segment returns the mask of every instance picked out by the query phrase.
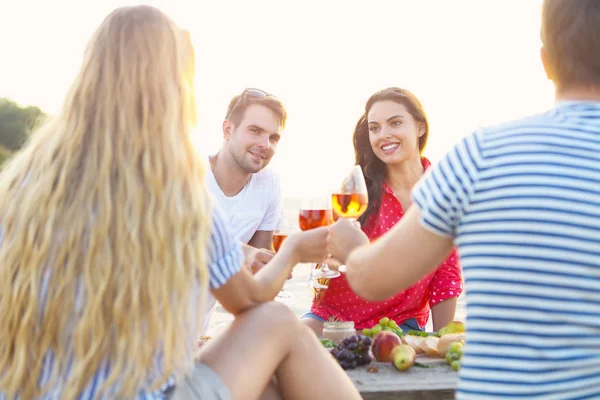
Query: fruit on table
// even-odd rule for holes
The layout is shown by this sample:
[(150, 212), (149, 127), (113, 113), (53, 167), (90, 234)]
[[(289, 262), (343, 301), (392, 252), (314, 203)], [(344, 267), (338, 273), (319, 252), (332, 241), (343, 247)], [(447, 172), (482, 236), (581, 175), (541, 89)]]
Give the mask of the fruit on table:
[(451, 366), (453, 370), (457, 371), (460, 369), (461, 361), (463, 353), (463, 346), (464, 346), (462, 342), (453, 342), (448, 346), (448, 350), (445, 357), (446, 359), (446, 363)]
[(367, 328), (363, 329), (363, 335), (374, 338), (377, 334), (383, 331), (393, 332), (400, 337), (404, 336), (404, 332), (400, 328), (396, 322), (397, 321), (391, 320), (388, 316), (380, 319), (378, 324), (375, 325), (371, 328)]
[(466, 339), (466, 333), (455, 333), (453, 334), (447, 334), (441, 337), (438, 342), (437, 349), (441, 356), (445, 356), (448, 352), (449, 348), (453, 343), (458, 342), (463, 343)]
[(460, 333), (465, 333), (465, 326), (463, 322), (461, 321), (452, 321), (442, 328), (438, 332), (440, 336), (441, 337), (447, 334)]
[(320, 338), (320, 340), (324, 347), (328, 348), (332, 348), (336, 346), (335, 345), (331, 339), (325, 338)]
[(395, 368), (402, 371), (405, 371), (414, 365), (416, 357), (416, 352), (410, 345), (403, 344), (393, 349), (392, 355), (392, 362)]
[(383, 327), (380, 325), (378, 324), (371, 328), (372, 336), (373, 337), (374, 337), (383, 330)]
[(460, 360), (456, 360), (451, 363), (451, 368), (455, 371), (459, 371), (460, 369), (461, 363), (460, 365)]
[(389, 362), (393, 361), (392, 354), (393, 348), (400, 346), (402, 344), (400, 338), (393, 332), (384, 331), (377, 334), (373, 339), (371, 350), (376, 360), (383, 362)]
[(449, 349), (448, 349), (450, 353), (455, 353), (462, 357), (464, 344), (461, 342), (455, 342), (450, 345)]
[(346, 338), (336, 347), (330, 350), (330, 352), (338, 362), (343, 369), (353, 369), (359, 366), (369, 364), (372, 360), (369, 354), (369, 350), (372, 343), (372, 339), (368, 337), (360, 335), (356, 335)]

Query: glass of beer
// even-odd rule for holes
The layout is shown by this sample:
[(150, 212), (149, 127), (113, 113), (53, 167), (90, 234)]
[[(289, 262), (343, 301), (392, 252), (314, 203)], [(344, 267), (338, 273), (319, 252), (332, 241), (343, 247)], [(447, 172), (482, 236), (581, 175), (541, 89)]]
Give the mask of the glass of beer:
[[(331, 207), (331, 201), (326, 197), (309, 197), (302, 200), (299, 213), (299, 223), (300, 229), (304, 231), (332, 224), (333, 220), (333, 215)], [(319, 270), (313, 270), (310, 279), (317, 278), (334, 278), (340, 276), (340, 273), (329, 269), (327, 265), (324, 262)]]

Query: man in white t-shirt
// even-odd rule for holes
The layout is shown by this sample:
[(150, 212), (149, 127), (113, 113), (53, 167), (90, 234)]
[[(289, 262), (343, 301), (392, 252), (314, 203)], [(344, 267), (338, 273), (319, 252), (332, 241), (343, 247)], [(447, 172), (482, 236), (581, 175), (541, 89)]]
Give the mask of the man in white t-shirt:
[[(231, 99), (223, 125), (224, 142), (217, 154), (209, 157), (210, 168), (207, 173), (207, 186), (212, 193), (215, 201), (224, 211), (228, 218), (230, 230), (245, 246), (247, 258), (251, 255), (260, 262), (266, 263), (273, 256), (268, 250), (256, 251), (252, 249), (271, 249), (272, 234), (281, 218), (282, 204), (279, 178), (271, 169), (266, 168), (275, 153), (287, 116), (284, 106), (277, 98), (259, 89), (248, 89)], [(216, 303), (211, 297), (201, 334), (206, 334)]]

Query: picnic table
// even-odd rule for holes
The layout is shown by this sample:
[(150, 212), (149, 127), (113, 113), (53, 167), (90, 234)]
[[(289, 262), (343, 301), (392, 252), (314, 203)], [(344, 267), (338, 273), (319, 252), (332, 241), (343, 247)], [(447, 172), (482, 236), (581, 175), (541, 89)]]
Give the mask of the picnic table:
[[(414, 366), (407, 371), (398, 371), (389, 363), (372, 362), (371, 364), (347, 371), (349, 376), (365, 400), (449, 400), (454, 399), (458, 380), (458, 374), (445, 364), (444, 359), (424, 357), (419, 356), (416, 361), (429, 367), (425, 368)], [(367, 371), (377, 368), (376, 373)]]

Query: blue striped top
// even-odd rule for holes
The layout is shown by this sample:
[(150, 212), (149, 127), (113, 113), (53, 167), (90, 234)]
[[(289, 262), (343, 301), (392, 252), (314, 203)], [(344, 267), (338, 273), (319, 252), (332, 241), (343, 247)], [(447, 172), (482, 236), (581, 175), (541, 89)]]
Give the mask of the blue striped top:
[(467, 305), (467, 339), (457, 395), (458, 399), (532, 398), (545, 399), (571, 399), (600, 398), (600, 103), (570, 102), (559, 104), (549, 112), (476, 132), (455, 146), (436, 167), (431, 168), (413, 192), (413, 199), (421, 210), (423, 226), (439, 234), (454, 237), (459, 250), (464, 271)]
[[(212, 217), (213, 228), (211, 233), (210, 246), (208, 250), (209, 270), (209, 284), (212, 289), (220, 287), (239, 271), (243, 262), (243, 254), (239, 242), (234, 239), (226, 224), (227, 219), (219, 208), (215, 206)], [(87, 386), (80, 396), (79, 400), (94, 400), (99, 399), (98, 394), (110, 371), (110, 366), (104, 365), (96, 374), (93, 379)], [(159, 392), (151, 392), (146, 388), (141, 388), (135, 400), (156, 400), (165, 398), (164, 392), (175, 384), (172, 378), (165, 383)], [(61, 388), (56, 386), (39, 400), (59, 400), (61, 396)], [(45, 359), (42, 383), (47, 379), (52, 371), (52, 355), (48, 354)], [(114, 390), (107, 390), (101, 399), (114, 399)], [(156, 371), (160, 371), (160, 360), (156, 360), (155, 367)], [(0, 226), (0, 247), (3, 239), (3, 230)], [(6, 400), (6, 396), (2, 394), (0, 389), (0, 400)], [(201, 293), (196, 293), (195, 298), (199, 297)], [(195, 308), (194, 304), (190, 304), (193, 310)], [(190, 349), (190, 357), (192, 357), (192, 349)]]

